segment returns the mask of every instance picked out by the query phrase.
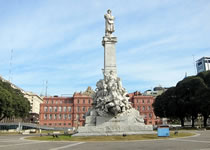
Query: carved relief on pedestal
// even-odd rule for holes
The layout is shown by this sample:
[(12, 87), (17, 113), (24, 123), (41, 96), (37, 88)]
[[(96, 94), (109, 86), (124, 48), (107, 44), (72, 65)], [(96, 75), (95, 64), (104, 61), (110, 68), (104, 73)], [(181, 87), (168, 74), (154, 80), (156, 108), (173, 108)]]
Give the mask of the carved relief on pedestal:
[(93, 101), (93, 107), (96, 111), (99, 116), (116, 115), (120, 113), (124, 112), (132, 108), (132, 107), (129, 101), (129, 97), (126, 97), (127, 93), (125, 89), (125, 88), (122, 87), (122, 83), (120, 79), (112, 72), (111, 70), (109, 74), (104, 74), (104, 79), (99, 80), (96, 85), (97, 86), (95, 96), (94, 94)]

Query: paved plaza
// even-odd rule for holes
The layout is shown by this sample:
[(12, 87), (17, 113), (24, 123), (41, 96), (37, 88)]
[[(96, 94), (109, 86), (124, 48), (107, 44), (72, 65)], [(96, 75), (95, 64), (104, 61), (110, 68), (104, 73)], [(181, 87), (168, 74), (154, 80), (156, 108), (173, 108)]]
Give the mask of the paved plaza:
[(3, 150), (72, 150), (124, 150), (128, 150), (126, 149), (133, 150), (210, 150), (210, 131), (196, 131), (197, 135), (192, 137), (185, 138), (181, 138), (165, 140), (158, 140), (142, 141), (138, 141), (116, 142), (67, 142), (39, 141), (32, 141), (23, 139), (27, 136), (18, 135), (10, 136), (12, 135), (6, 136), (0, 136), (0, 149)]

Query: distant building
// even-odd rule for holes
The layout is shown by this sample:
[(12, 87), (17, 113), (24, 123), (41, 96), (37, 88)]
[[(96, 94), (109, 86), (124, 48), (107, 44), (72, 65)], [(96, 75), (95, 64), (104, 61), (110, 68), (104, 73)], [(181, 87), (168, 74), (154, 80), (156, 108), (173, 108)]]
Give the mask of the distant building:
[[(12, 83), (9, 81), (0, 76), (0, 80), (1, 80), (10, 84), (12, 88), (17, 89), (19, 89), (23, 94), (25, 98), (27, 98), (30, 103), (31, 109), (29, 118), (26, 118), (28, 119), (24, 121), (35, 123), (38, 123), (39, 115), (40, 105), (43, 101), (43, 99), (41, 97), (34, 93), (25, 91)], [(19, 121), (17, 122), (21, 121), (21, 120), (17, 118), (13, 118), (12, 120), (8, 118), (6, 118), (2, 121), (7, 122), (14, 122)]]
[(199, 73), (205, 71), (210, 70), (210, 57), (203, 57), (198, 60), (196, 62), (197, 73)]
[(154, 96), (149, 96), (143, 95), (139, 92), (137, 91), (133, 93), (131, 93), (129, 94), (130, 100), (131, 103), (134, 108), (140, 112), (140, 116), (141, 114), (144, 118), (145, 124), (150, 125), (156, 125), (161, 123), (161, 120), (157, 117), (155, 116), (152, 105), (153, 104), (155, 100)]
[(40, 104), (40, 125), (43, 125), (57, 127), (74, 127), (83, 126), (85, 123), (85, 114), (91, 107), (92, 102), (92, 98), (89, 96), (82, 93), (78, 93), (74, 92), (73, 97), (57, 97), (59, 96), (51, 97), (46, 97), (42, 100), (44, 100), (42, 104)]
[(31, 109), (30, 111), (29, 122), (34, 123), (38, 123), (39, 121), (39, 120), (40, 104), (44, 102), (43, 101), (42, 97), (41, 97), (34, 93), (30, 92), (24, 92), (22, 91), (24, 95), (25, 99), (26, 97), (30, 103)]
[(151, 96), (156, 97), (160, 95), (168, 89), (166, 88), (164, 88), (160, 86), (156, 87), (153, 89), (153, 92), (152, 90), (148, 90), (143, 93), (143, 95), (147, 96)]

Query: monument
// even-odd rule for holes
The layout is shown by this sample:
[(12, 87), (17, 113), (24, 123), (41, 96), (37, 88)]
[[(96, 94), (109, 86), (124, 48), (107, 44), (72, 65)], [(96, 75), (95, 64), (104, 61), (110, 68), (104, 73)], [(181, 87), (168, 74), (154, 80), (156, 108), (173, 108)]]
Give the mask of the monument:
[(145, 125), (143, 118), (136, 109), (132, 108), (131, 104), (129, 101), (129, 97), (127, 97), (127, 93), (125, 88), (123, 88), (121, 80), (117, 75), (115, 42), (117, 42), (117, 37), (113, 36), (114, 28), (114, 17), (111, 13), (111, 10), (108, 10), (104, 17), (105, 17), (105, 36), (103, 37), (102, 44), (104, 48), (104, 65), (103, 74), (104, 78), (100, 80), (96, 83), (96, 89), (93, 95), (93, 101), (92, 108), (86, 113), (86, 117), (85, 126), (78, 128), (78, 133), (74, 136), (82, 136), (105, 135), (109, 135), (136, 134), (151, 133), (152, 129), (153, 129), (151, 125)]

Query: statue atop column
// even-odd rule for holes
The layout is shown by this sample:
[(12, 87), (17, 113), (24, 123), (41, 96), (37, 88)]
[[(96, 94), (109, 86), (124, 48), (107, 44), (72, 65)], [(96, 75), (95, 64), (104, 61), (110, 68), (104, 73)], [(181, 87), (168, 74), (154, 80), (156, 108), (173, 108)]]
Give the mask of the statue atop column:
[(114, 31), (115, 31), (114, 26), (114, 19), (115, 19), (113, 15), (112, 17), (111, 11), (109, 8), (107, 11), (107, 14), (104, 15), (105, 21), (105, 36), (111, 36)]

